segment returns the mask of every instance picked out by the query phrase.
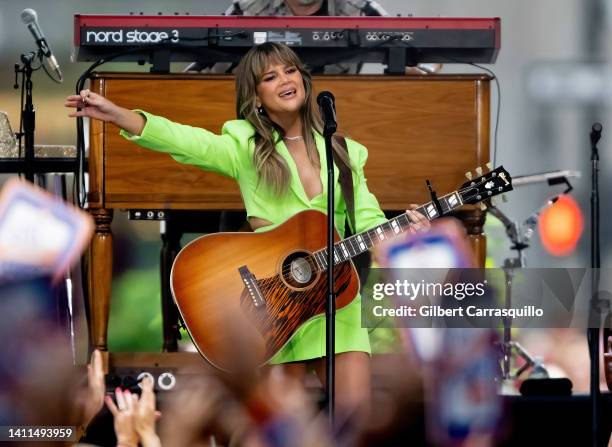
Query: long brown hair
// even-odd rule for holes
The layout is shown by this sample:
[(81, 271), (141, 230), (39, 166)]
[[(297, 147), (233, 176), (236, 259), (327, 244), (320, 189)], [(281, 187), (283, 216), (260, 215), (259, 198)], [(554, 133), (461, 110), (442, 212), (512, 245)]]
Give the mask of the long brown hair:
[[(323, 125), (317, 109), (312, 86), (312, 77), (310, 73), (293, 50), (287, 46), (277, 43), (269, 42), (252, 47), (242, 59), (236, 70), (236, 90), (237, 94), (236, 111), (238, 118), (247, 120), (255, 128), (254, 143), (255, 141), (254, 163), (260, 179), (271, 188), (278, 196), (282, 195), (287, 191), (290, 180), (290, 172), (287, 163), (277, 151), (276, 146), (281, 140), (284, 135), (284, 130), (277, 124), (270, 119), (266, 113), (260, 113), (257, 108), (257, 96), (256, 89), (270, 63), (274, 62), (290, 66), (295, 66), (301, 74), (303, 80), (305, 92), (305, 101), (301, 109), (302, 133), (308, 156), (312, 163), (317, 163), (317, 151), (313, 131), (322, 133)], [(350, 163), (345, 151), (341, 149), (339, 144), (334, 139), (333, 146), (335, 151), (344, 164), (350, 167)]]

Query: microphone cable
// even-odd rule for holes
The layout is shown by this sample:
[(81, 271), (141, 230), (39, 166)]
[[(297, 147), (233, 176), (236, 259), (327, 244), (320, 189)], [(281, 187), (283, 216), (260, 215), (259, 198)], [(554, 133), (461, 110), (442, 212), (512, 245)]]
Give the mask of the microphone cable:
[[(484, 71), (492, 76), (496, 86), (497, 96), (497, 100), (495, 117), (493, 135), (493, 147), (491, 153), (491, 161), (493, 166), (496, 167), (496, 162), (498, 143), (498, 133), (501, 110), (502, 97), (500, 83), (498, 77), (493, 70), (473, 62), (467, 62), (458, 60), (448, 56), (441, 56), (444, 60), (451, 63), (464, 64), (470, 65)], [(419, 50), (408, 42), (402, 41), (400, 40), (401, 36), (389, 36), (389, 39), (382, 41), (385, 43), (392, 41), (398, 42), (407, 48), (412, 49), (418, 54)]]

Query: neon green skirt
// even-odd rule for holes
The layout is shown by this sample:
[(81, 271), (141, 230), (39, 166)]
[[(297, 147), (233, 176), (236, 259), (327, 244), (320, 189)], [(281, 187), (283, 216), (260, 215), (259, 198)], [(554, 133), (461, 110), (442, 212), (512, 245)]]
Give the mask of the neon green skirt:
[[(275, 364), (300, 361), (324, 357), (326, 352), (325, 345), (325, 315), (313, 319), (302, 326), (282, 349), (268, 363)], [(359, 294), (350, 304), (336, 312), (336, 328), (335, 353), (354, 351), (371, 353), (368, 331), (361, 326), (361, 297)]]

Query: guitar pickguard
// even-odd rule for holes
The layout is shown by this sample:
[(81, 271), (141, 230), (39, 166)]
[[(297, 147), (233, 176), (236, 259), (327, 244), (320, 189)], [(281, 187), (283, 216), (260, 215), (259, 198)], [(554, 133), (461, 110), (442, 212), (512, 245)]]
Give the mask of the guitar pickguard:
[[(296, 290), (289, 287), (278, 275), (272, 277), (257, 280), (257, 284), (265, 300), (265, 306), (255, 306), (246, 288), (242, 292), (240, 300), (241, 307), (249, 320), (258, 330), (266, 341), (266, 348), (268, 359), (280, 350), (303, 324), (315, 316), (324, 314), (327, 291), (327, 272), (322, 272), (312, 287), (305, 290)], [(336, 265), (334, 270), (335, 280), (336, 297), (340, 296), (349, 286), (353, 272), (352, 264), (348, 261)]]

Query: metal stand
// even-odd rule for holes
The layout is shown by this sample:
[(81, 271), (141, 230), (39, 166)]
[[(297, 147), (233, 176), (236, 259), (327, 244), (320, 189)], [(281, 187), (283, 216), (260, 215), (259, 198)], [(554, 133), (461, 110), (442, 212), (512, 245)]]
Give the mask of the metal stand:
[[(504, 225), (508, 236), (511, 242), (511, 249), (516, 251), (516, 256), (512, 258), (504, 259), (505, 292), (505, 307), (510, 309), (512, 301), (512, 284), (514, 276), (514, 269), (525, 267), (524, 250), (529, 247), (528, 243), (536, 226), (541, 209), (532, 214), (521, 224), (515, 221), (512, 221), (495, 206), (490, 205), (488, 208), (489, 212), (499, 219)], [(511, 318), (504, 318), (504, 323), (503, 340), (501, 344), (502, 356), (502, 380), (507, 381), (518, 378), (524, 372), (538, 363), (519, 343), (512, 341), (511, 331), (512, 327), (512, 323)], [(513, 355), (517, 355), (525, 360), (525, 364), (513, 374), (511, 371), (511, 360)], [(555, 198), (543, 207), (548, 206), (556, 200)], [(545, 370), (544, 366), (540, 364), (539, 371)]]
[(33, 84), (31, 79), (33, 71), (32, 64), (37, 57), (42, 58), (37, 53), (32, 52), (21, 55), (20, 59), (23, 65), (15, 64), (15, 83), (14, 88), (19, 88), (17, 80), (18, 74), (22, 73), (21, 118), (20, 130), (17, 134), (20, 151), (22, 146), (22, 136), (25, 141), (24, 173), (27, 180), (33, 182), (34, 180), (34, 169), (33, 165), (34, 159), (35, 110), (34, 110), (32, 90), (33, 90)]
[(598, 180), (599, 166), (599, 155), (597, 144), (601, 136), (603, 126), (599, 123), (594, 123), (590, 134), (591, 148), (592, 181), (591, 198), (591, 298), (589, 320), (589, 327), (586, 332), (590, 358), (590, 383), (592, 430), (592, 445), (596, 447), (603, 444), (603, 440), (599, 439), (600, 407), (601, 395), (599, 381), (599, 334), (602, 324), (602, 312), (609, 311), (610, 303), (599, 297), (600, 268), (601, 264), (600, 255), (600, 229), (599, 184)]
[[(529, 242), (532, 236), (542, 210), (553, 204), (558, 200), (558, 196), (554, 196), (549, 202), (532, 214), (521, 224), (510, 219), (489, 201), (487, 205), (489, 212), (500, 220), (505, 227), (506, 233), (511, 242), (511, 249), (516, 251), (516, 257), (504, 259), (505, 291), (505, 307), (510, 309), (512, 301), (512, 284), (514, 276), (514, 270), (525, 266), (524, 250), (529, 247)], [(530, 368), (534, 368), (533, 374), (537, 373), (538, 377), (547, 377), (546, 367), (539, 360), (534, 358), (518, 343), (512, 341), (511, 336), (512, 322), (511, 318), (504, 318), (504, 326), (503, 341), (501, 345), (502, 351), (502, 379), (506, 381), (518, 378), (524, 372)], [(560, 171), (519, 177), (525, 180), (523, 184), (527, 184), (546, 180), (550, 186), (561, 184), (567, 186), (562, 194), (567, 194), (573, 189), (567, 177), (576, 177), (580, 174), (572, 171)], [(514, 352), (525, 360), (525, 364), (512, 375), (511, 370), (511, 360)]]
[(335, 412), (335, 318), (336, 310), (334, 280), (334, 218), (335, 214), (334, 209), (334, 165), (332, 153), (332, 138), (335, 128), (332, 132), (324, 131), (326, 146), (328, 180), (328, 197), (327, 210), (328, 214), (327, 237), (327, 272), (328, 280), (327, 284), (326, 319), (326, 387), (327, 407), (329, 414), (330, 427), (334, 428)]

